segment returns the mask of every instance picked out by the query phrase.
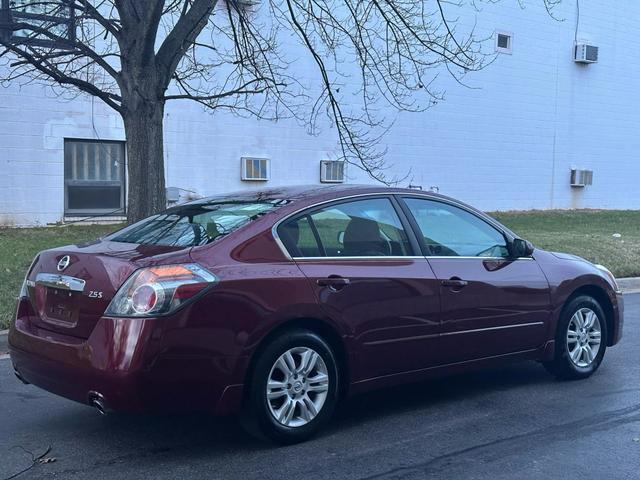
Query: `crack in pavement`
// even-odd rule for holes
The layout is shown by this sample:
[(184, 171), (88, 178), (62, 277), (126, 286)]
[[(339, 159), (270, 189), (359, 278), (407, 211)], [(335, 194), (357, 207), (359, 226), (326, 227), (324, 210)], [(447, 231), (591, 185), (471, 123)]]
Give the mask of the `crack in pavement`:
[(521, 450), (519, 443), (525, 441), (529, 442), (533, 439), (543, 439), (548, 443), (566, 440), (567, 430), (574, 434), (582, 432), (591, 434), (596, 432), (609, 430), (623, 424), (640, 422), (640, 403), (624, 408), (608, 412), (602, 412), (589, 417), (571, 422), (553, 425), (537, 430), (498, 439), (451, 452), (414, 465), (392, 468), (387, 471), (364, 477), (360, 477), (360, 480), (369, 480), (383, 478), (406, 478), (412, 475), (418, 475), (423, 479), (425, 475), (437, 473), (448, 467), (454, 458), (461, 457), (472, 452), (476, 452), (510, 442), (515, 442), (507, 448), (500, 450), (499, 455), (503, 457)]

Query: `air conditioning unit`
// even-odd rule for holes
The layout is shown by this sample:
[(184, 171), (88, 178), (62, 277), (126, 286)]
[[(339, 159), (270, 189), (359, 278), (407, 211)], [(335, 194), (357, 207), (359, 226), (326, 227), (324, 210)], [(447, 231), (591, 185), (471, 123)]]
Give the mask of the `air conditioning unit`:
[(575, 45), (574, 56), (574, 61), (577, 63), (582, 63), (587, 64), (594, 63), (598, 62), (598, 56), (599, 48), (596, 46), (583, 43), (579, 43)]
[(326, 160), (322, 160), (320, 163), (320, 181), (323, 183), (344, 183), (345, 161)]
[(176, 187), (166, 187), (166, 200), (168, 204), (175, 204), (179, 202), (180, 200), (180, 189)]
[(265, 181), (269, 180), (269, 159), (264, 158), (242, 157), (241, 162), (242, 169), (241, 178), (244, 181)]
[(570, 181), (571, 187), (583, 187), (593, 184), (593, 170), (587, 170), (579, 169), (571, 168), (571, 174)]

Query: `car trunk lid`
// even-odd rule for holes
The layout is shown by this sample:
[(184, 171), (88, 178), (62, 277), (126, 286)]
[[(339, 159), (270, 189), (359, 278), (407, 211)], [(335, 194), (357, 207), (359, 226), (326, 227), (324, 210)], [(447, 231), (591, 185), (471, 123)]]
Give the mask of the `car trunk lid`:
[(149, 246), (107, 241), (98, 241), (92, 243), (58, 248), (41, 252), (27, 278), (28, 294), (36, 316), (32, 320), (37, 327), (80, 338), (88, 338), (120, 286), (136, 269), (150, 262), (151, 257), (181, 250), (181, 248), (161, 246)]

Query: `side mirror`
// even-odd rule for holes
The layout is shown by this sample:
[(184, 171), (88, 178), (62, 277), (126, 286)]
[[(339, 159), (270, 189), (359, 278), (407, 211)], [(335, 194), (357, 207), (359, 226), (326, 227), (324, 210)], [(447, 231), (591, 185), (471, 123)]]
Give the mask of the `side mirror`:
[(344, 239), (345, 233), (344, 231), (340, 231), (337, 235), (337, 240), (340, 245), (344, 245)]
[(511, 256), (514, 258), (530, 257), (534, 251), (534, 246), (530, 242), (520, 238), (517, 238), (512, 241), (510, 246)]

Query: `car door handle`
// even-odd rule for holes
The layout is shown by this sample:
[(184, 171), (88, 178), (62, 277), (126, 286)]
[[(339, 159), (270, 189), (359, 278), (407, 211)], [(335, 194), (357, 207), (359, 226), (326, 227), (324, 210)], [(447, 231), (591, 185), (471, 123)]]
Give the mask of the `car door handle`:
[(350, 280), (347, 278), (335, 276), (329, 276), (331, 277), (317, 279), (316, 282), (318, 286), (327, 287), (337, 290), (349, 284)]
[(447, 280), (442, 280), (441, 285), (447, 287), (451, 287), (455, 289), (459, 289), (464, 287), (468, 285), (468, 281), (463, 280), (455, 277), (452, 278)]

